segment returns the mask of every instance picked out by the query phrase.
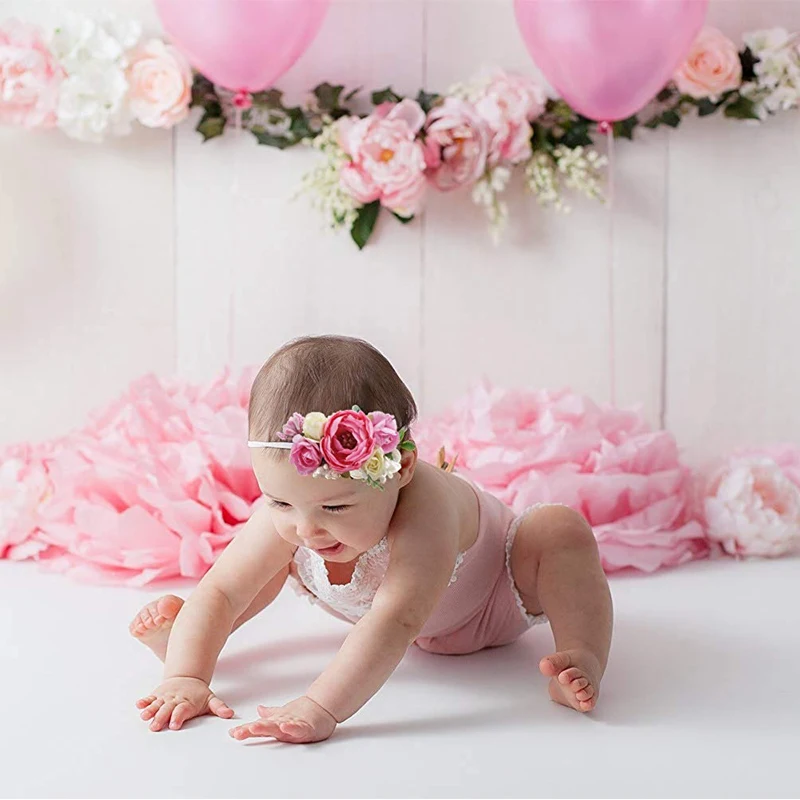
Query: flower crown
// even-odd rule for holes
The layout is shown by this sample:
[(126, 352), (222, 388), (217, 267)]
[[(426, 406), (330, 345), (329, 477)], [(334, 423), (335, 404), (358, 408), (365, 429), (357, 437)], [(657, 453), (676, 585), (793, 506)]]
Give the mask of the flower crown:
[(407, 427), (398, 430), (395, 416), (378, 411), (365, 413), (356, 405), (350, 410), (338, 411), (329, 416), (319, 412), (311, 412), (305, 415), (294, 412), (277, 436), (277, 442), (248, 441), (249, 448), (260, 447), (290, 449), (290, 460), (300, 474), (333, 479), (344, 477), (366, 481), (369, 485), (382, 489), (386, 480), (392, 478), (401, 468), (401, 450), (416, 450), (415, 442), (407, 437)]

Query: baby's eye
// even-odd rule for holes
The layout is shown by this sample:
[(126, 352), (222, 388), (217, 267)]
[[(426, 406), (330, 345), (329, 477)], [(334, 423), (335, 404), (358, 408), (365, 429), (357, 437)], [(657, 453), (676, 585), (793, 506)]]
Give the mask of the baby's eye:
[(324, 510), (334, 513), (338, 513), (343, 511), (351, 507), (347, 505), (329, 505), (327, 506), (323, 506)]
[(274, 500), (270, 500), (269, 505), (275, 508), (282, 509), (287, 509), (291, 507), (289, 504), (281, 501)]

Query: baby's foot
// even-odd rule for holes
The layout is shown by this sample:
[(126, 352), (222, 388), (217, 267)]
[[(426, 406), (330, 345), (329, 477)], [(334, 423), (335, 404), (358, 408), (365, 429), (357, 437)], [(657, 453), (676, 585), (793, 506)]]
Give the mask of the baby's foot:
[(173, 623), (184, 602), (181, 598), (174, 595), (166, 595), (144, 606), (131, 623), (129, 627), (130, 633), (136, 638), (151, 649), (160, 660), (164, 661), (166, 655), (168, 639)]
[(552, 700), (556, 702), (583, 712), (591, 711), (595, 706), (598, 698), (600, 681), (602, 670), (600, 662), (591, 651), (582, 649), (572, 649), (557, 652), (540, 660), (540, 670), (545, 676), (550, 677), (549, 692)]

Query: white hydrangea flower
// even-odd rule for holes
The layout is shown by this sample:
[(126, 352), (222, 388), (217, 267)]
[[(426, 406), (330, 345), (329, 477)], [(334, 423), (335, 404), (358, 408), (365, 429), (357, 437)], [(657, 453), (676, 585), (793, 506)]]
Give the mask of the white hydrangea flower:
[(138, 43), (142, 35), (142, 26), (138, 22), (117, 17), (109, 13), (105, 13), (96, 18), (81, 17), (73, 13), (67, 16), (64, 21), (51, 35), (49, 44), (52, 51), (69, 74), (79, 71), (88, 65), (95, 65), (99, 61), (111, 64), (120, 64), (124, 62), (126, 53)]
[(741, 94), (754, 102), (756, 112), (761, 119), (782, 110), (786, 110), (796, 107), (800, 102), (800, 50), (796, 36), (791, 36), (783, 27), (752, 32), (744, 37), (744, 41), (758, 60), (754, 67), (755, 81), (743, 83)]
[(132, 114), (127, 102), (128, 84), (123, 68), (115, 65), (98, 63), (86, 67), (68, 77), (62, 84), (57, 112), (58, 126), (68, 135), (78, 140), (97, 143), (102, 142), (106, 134), (125, 135), (131, 131)]

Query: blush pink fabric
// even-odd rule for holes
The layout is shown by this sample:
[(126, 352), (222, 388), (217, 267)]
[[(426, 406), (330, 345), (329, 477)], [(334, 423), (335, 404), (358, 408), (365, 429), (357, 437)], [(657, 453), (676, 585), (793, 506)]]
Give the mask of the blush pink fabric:
[[(16, 560), (33, 559), (79, 579), (141, 585), (159, 579), (202, 576), (251, 513), (260, 496), (247, 449), (247, 404), (253, 369), (236, 376), (227, 371), (205, 387), (147, 376), (133, 383), (121, 397), (92, 418), (85, 428), (48, 443), (13, 445), (0, 452), (0, 557)], [(650, 430), (638, 413), (599, 406), (569, 391), (504, 391), (483, 383), (443, 414), (420, 423), (412, 430), (423, 457), (433, 461), (440, 444), (459, 454), (459, 471), (518, 512), (538, 502), (560, 502), (579, 510), (593, 526), (607, 572), (629, 567), (647, 572), (706, 556), (710, 550), (701, 525), (688, 509), (690, 470), (680, 463), (676, 445), (669, 433)]]

